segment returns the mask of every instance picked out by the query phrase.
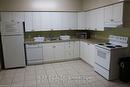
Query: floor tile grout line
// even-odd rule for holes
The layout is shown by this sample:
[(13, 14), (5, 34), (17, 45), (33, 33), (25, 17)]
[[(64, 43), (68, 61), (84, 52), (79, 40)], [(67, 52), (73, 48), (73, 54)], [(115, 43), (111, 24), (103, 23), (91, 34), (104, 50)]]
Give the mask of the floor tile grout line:
[(50, 83), (49, 82), (49, 78), (47, 74), (47, 71), (45, 65), (47, 64), (44, 64), (43, 67), (45, 70), (45, 74), (46, 74), (49, 87), (51, 87)]
[[(58, 73), (55, 68), (54, 66), (53, 66), (56, 73), (59, 78), (61, 78), (58, 74)], [(63, 82), (62, 80), (62, 85), (65, 87), (63, 83)]]

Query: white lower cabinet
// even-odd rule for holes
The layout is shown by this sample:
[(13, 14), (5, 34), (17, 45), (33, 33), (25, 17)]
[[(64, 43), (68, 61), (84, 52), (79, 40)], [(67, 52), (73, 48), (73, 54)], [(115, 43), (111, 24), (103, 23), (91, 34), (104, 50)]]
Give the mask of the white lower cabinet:
[(94, 66), (95, 56), (95, 45), (94, 44), (81, 41), (80, 42), (80, 58), (92, 66)]
[(95, 45), (93, 44), (88, 44), (88, 52), (87, 50), (88, 54), (87, 60), (90, 65), (94, 66), (95, 58)]
[(74, 58), (79, 58), (80, 56), (80, 42), (78, 41), (74, 41), (73, 48)]
[(79, 58), (79, 41), (75, 42), (73, 41), (69, 41), (71, 42), (67, 42), (53, 43), (47, 43), (43, 44), (43, 61), (45, 62), (63, 60), (69, 60), (75, 58)]
[(54, 60), (57, 60), (64, 59), (64, 43), (55, 43), (54, 50)]
[(46, 43), (48, 44), (43, 44), (43, 61), (49, 61), (53, 60), (54, 56), (54, 49), (53, 51), (54, 47), (53, 43)]
[(33, 45), (29, 44), (31, 45), (26, 45), (27, 61), (27, 65), (36, 64), (43, 63), (43, 59), (42, 52), (43, 54), (42, 44), (31, 44)]
[(89, 64), (93, 66), (94, 65), (94, 61), (95, 57), (94, 59), (95, 55), (94, 57), (95, 52), (95, 48), (94, 44), (89, 43), (82, 41), (71, 41), (67, 42), (63, 42), (51, 43), (35, 44), (32, 44), (26, 45), (27, 59), (27, 63), (28, 65), (33, 64), (37, 64), (47, 62), (59, 61), (66, 60), (70, 60), (76, 58), (74, 59), (80, 58), (87, 62)]
[(64, 45), (65, 43), (64, 48), (64, 58), (67, 59), (74, 58), (73, 54), (74, 56), (73, 51), (73, 46), (74, 42), (65, 42)]
[(64, 57), (64, 43), (45, 43), (47, 44), (43, 44), (43, 61), (48, 62), (46, 61), (51, 61), (63, 59)]
[(85, 59), (85, 48), (86, 50), (85, 46), (86, 48), (85, 44), (87, 43), (80, 41), (80, 59), (81, 57), (84, 61)]

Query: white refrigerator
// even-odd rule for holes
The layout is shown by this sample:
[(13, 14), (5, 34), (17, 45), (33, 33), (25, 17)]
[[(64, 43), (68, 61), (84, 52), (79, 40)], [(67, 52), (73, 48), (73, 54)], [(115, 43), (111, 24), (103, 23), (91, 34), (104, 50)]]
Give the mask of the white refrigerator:
[(7, 68), (5, 69), (10, 68), (25, 67), (26, 66), (25, 59), (24, 44), (24, 29), (23, 22), (7, 21), (5, 22), (1, 22), (1, 30), (0, 28), (1, 32), (2, 46), (3, 50), (4, 67)]

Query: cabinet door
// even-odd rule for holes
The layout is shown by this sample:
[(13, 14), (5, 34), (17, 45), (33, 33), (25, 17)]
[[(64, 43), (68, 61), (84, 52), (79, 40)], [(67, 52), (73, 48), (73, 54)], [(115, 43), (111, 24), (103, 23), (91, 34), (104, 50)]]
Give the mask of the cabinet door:
[(96, 29), (99, 31), (103, 31), (104, 29), (104, 8), (98, 8), (100, 9), (96, 9), (97, 20), (96, 23), (97, 21), (96, 25)]
[(85, 60), (85, 43), (81, 41), (80, 42), (80, 58), (84, 60)]
[(84, 42), (84, 61), (88, 63), (89, 61), (89, 50), (90, 52), (89, 48), (89, 44), (86, 42)]
[(40, 22), (40, 13), (38, 12), (32, 12), (32, 27), (34, 31), (41, 31)]
[(74, 50), (73, 48), (74, 54), (74, 58), (79, 58), (79, 52), (80, 54), (79, 49), (80, 45), (79, 47), (79, 41), (75, 41), (74, 44)]
[(113, 5), (113, 9), (112, 12), (113, 12), (112, 16), (114, 25), (117, 26), (122, 25), (123, 18), (122, 20), (123, 16), (123, 3), (121, 3)]
[(85, 14), (86, 16), (85, 12), (79, 12), (78, 15), (78, 29), (81, 30), (85, 29), (86, 20), (85, 19)]
[(90, 28), (90, 12), (88, 11), (89, 12), (85, 12), (85, 27), (88, 31)]
[(65, 55), (65, 59), (69, 59), (74, 58), (73, 53), (73, 42), (65, 42), (64, 51)]
[(68, 21), (69, 25), (69, 29), (70, 29), (74, 30), (78, 28), (77, 25), (78, 27), (78, 19), (77, 21), (78, 17), (78, 16), (76, 12), (71, 12), (73, 13), (69, 13), (68, 16), (69, 20)]
[(89, 14), (90, 16), (89, 15), (90, 19), (90, 30), (95, 30), (96, 26), (97, 20), (96, 10), (88, 11), (90, 12)]
[(64, 43), (55, 43), (54, 53), (55, 59), (56, 60), (64, 59)]
[(95, 60), (95, 45), (93, 44), (89, 44), (88, 49), (88, 63), (93, 66), (94, 66)]
[(32, 13), (30, 12), (24, 12), (25, 20), (25, 31), (32, 31), (33, 30), (32, 25), (33, 27), (32, 22), (33, 24), (32, 19)]
[(68, 20), (69, 22), (68, 13), (66, 12), (62, 12), (62, 20), (61, 18), (62, 25), (61, 26), (63, 30), (68, 30), (69, 28), (68, 27), (69, 25)]
[(54, 44), (52, 43), (46, 43), (48, 44), (43, 44), (43, 59), (44, 57), (43, 61), (50, 61), (54, 60)]
[(62, 24), (61, 19), (61, 12), (52, 12), (51, 15), (51, 23), (49, 23), (53, 26), (51, 28), (55, 30), (61, 30), (62, 29), (61, 24)]
[(51, 12), (42, 12), (40, 13), (40, 17), (41, 29), (44, 31), (51, 30), (52, 25), (51, 22)]
[(77, 13), (73, 12), (63, 12), (61, 17), (62, 17), (61, 21), (62, 23), (61, 27), (65, 30), (67, 30), (76, 29), (77, 27)]
[(112, 8), (114, 7), (110, 6), (108, 6), (104, 8), (105, 13), (104, 11), (104, 17), (105, 27), (112, 27), (112, 20), (113, 22), (112, 15)]

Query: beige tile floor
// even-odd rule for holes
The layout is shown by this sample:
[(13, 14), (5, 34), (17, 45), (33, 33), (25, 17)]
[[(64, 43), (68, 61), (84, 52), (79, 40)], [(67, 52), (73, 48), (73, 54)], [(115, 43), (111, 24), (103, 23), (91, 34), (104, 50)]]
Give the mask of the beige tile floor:
[(72, 61), (56, 63), (46, 64), (40, 65), (28, 66), (25, 68), (15, 69), (9, 70), (5, 70), (0, 72), (0, 87), (130, 87), (130, 83), (123, 83), (119, 81), (115, 81), (111, 82), (106, 80), (96, 73), (94, 71), (92, 67), (80, 60), (75, 60), (77, 61)]

